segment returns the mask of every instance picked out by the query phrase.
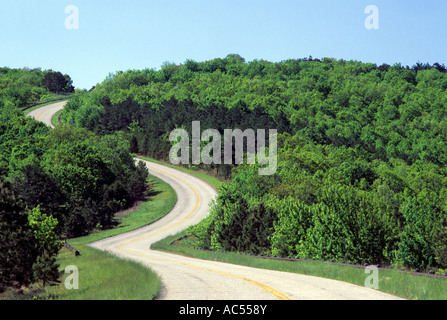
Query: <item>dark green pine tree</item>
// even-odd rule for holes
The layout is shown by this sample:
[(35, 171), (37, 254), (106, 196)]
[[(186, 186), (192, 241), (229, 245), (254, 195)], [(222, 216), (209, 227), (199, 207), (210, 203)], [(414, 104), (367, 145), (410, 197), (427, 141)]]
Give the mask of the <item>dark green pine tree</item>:
[(17, 201), (15, 196), (8, 185), (0, 179), (0, 290), (8, 286), (19, 286), (31, 283), (33, 279), (33, 265), (37, 258), (38, 253), (37, 251), (36, 240), (28, 223), (26, 211), (23, 205)]
[(56, 262), (56, 255), (52, 254), (45, 250), (42, 254), (38, 256), (36, 261), (33, 267), (33, 274), (34, 278), (40, 280), (43, 284), (44, 288), (49, 281), (56, 281), (59, 276), (59, 266)]

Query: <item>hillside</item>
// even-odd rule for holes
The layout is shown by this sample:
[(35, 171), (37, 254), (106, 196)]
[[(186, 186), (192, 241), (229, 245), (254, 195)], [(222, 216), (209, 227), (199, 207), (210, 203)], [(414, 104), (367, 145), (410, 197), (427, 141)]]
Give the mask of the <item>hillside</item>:
[(69, 76), (58, 77), (59, 73), (49, 72), (45, 73), (38, 70), (18, 70), (3, 68), (0, 73), (0, 240), (0, 293), (9, 286), (17, 288), (41, 281), (44, 285), (59, 278), (56, 261), (56, 257), (61, 247), (61, 240), (88, 234), (96, 230), (113, 227), (116, 223), (114, 216), (117, 211), (131, 207), (137, 202), (146, 199), (148, 188), (146, 181), (148, 173), (144, 166), (135, 164), (126, 140), (119, 134), (98, 137), (87, 130), (63, 126), (53, 130), (44, 124), (24, 115), (21, 108), (48, 98), (54, 94), (71, 91)]
[(377, 263), (414, 268), (447, 268), (446, 202), (447, 198), (447, 183), (445, 165), (447, 160), (446, 135), (447, 76), (445, 67), (437, 62), (433, 65), (418, 63), (409, 68), (399, 64), (379, 66), (355, 61), (310, 58), (273, 62), (258, 60), (247, 62), (237, 54), (201, 63), (189, 60), (181, 65), (165, 63), (160, 70), (131, 70), (112, 74), (89, 93), (71, 100), (63, 114), (65, 121), (73, 120), (75, 126), (89, 129), (100, 135), (122, 132), (130, 144), (130, 151), (167, 161), (171, 145), (168, 133), (177, 128), (184, 128), (191, 134), (191, 121), (200, 121), (202, 130), (213, 128), (222, 133), (224, 129), (278, 129), (278, 164), (276, 174), (269, 176), (259, 176), (255, 165), (198, 165), (203, 169), (229, 180), (224, 185), (209, 218), (189, 230), (198, 247), (211, 249), (365, 263)]

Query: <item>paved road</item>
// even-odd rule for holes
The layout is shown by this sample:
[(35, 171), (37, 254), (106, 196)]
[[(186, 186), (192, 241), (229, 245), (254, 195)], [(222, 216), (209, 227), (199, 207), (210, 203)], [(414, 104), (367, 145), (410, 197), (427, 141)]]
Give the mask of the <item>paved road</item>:
[(51, 122), (51, 120), (54, 114), (58, 111), (62, 109), (63, 109), (67, 102), (68, 101), (62, 101), (64, 102), (60, 102), (52, 104), (39, 108), (36, 109), (28, 113), (28, 116), (30, 116), (36, 119), (45, 123), (51, 127), (54, 127)]
[[(151, 244), (167, 236), (175, 234), (189, 226), (197, 223), (207, 215), (210, 201), (217, 195), (215, 190), (205, 182), (181, 171), (154, 163), (145, 162), (151, 174), (162, 179), (171, 185), (177, 193), (178, 199), (176, 206), (166, 217), (146, 227), (121, 235), (95, 242), (89, 245), (96, 248), (110, 252), (122, 257), (136, 260), (156, 271), (162, 279), (162, 290), (158, 299), (171, 300), (271, 300), (275, 299), (286, 300), (322, 299), (329, 300), (335, 299), (350, 300), (360, 299), (365, 300), (398, 299), (397, 297), (372, 289), (343, 282), (321, 278), (290, 273), (259, 269), (212, 261), (201, 260), (168, 253), (151, 250)], [(50, 114), (55, 112), (60, 106), (53, 105), (45, 107), (33, 114), (40, 115), (40, 120), (51, 118)]]

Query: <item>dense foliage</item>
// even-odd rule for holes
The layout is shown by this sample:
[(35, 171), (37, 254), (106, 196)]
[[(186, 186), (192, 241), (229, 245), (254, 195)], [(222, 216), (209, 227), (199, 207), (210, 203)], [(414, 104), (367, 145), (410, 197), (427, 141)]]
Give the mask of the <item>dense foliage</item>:
[[(99, 137), (86, 130), (63, 126), (53, 129), (40, 122), (25, 116), (19, 108), (42, 97), (50, 91), (41, 86), (46, 75), (38, 70), (11, 70), (3, 69), (5, 77), (0, 77), (0, 81), (17, 76), (15, 80), (0, 89), (0, 292), (4, 287), (25, 285), (37, 281), (42, 281), (44, 285), (49, 281), (57, 279), (59, 275), (55, 257), (59, 251), (62, 239), (85, 235), (97, 229), (112, 227), (116, 222), (114, 216), (117, 211), (128, 208), (137, 202), (146, 199), (148, 188), (147, 181), (148, 171), (142, 163), (136, 164), (129, 151), (129, 144), (120, 132)], [(25, 95), (15, 95), (11, 92), (26, 92), (27, 84), (36, 95), (25, 99)]]
[(125, 209), (144, 197), (147, 186), (146, 181), (148, 173), (143, 163), (136, 165), (128, 150), (128, 145), (120, 133), (99, 137), (84, 129), (75, 129), (68, 126), (61, 126), (51, 131), (46, 125), (21, 115), (20, 111), (4, 108), (0, 116), (1, 125), (0, 130), (0, 169), (2, 174), (11, 184), (18, 198), (30, 208), (39, 206), (43, 213), (50, 214), (58, 220), (58, 233), (65, 237), (74, 237), (86, 234), (99, 226), (105, 227), (113, 225), (114, 214), (119, 210)]
[(64, 75), (60, 72), (57, 72), (51, 71), (46, 73), (45, 72), (44, 80), (44, 84), (47, 89), (52, 92), (56, 93), (60, 93), (64, 92), (66, 93), (70, 93), (74, 92), (74, 88), (73, 83), (71, 79), (68, 75)]
[(131, 151), (166, 160), (170, 149), (169, 132), (176, 128), (190, 129), (192, 119), (201, 121), (202, 129), (213, 128), (221, 131), (225, 128), (277, 129), (279, 133), (278, 171), (273, 176), (259, 176), (253, 166), (220, 167), (220, 173), (228, 178), (230, 169), (234, 169), (232, 179), (224, 185), (209, 218), (189, 230), (201, 247), (234, 251), (374, 263), (378, 262), (416, 267), (446, 267), (447, 157), (447, 69), (438, 63), (432, 65), (419, 63), (410, 68), (399, 64), (378, 66), (373, 64), (331, 59), (298, 59), (275, 63), (262, 60), (247, 62), (238, 55), (231, 55), (223, 59), (200, 62), (188, 60), (182, 65), (165, 63), (160, 70), (135, 70), (113, 74), (86, 95), (72, 100), (64, 112), (64, 119), (102, 135), (122, 131), (129, 141)]
[(25, 284), (30, 283), (33, 278), (33, 264), (36, 262), (38, 254), (36, 248), (38, 240), (33, 235), (32, 229), (27, 220), (27, 216), (24, 205), (18, 201), (8, 185), (2, 180), (0, 180), (0, 274), (0, 292), (7, 286), (14, 284)]
[(60, 72), (56, 72), (51, 70), (47, 71), (43, 71), (39, 69), (34, 69), (30, 70), (26, 68), (20, 69), (0, 68), (0, 105), (7, 105), (22, 108), (26, 107), (34, 103), (51, 99), (57, 93), (73, 93), (74, 89), (70, 76), (64, 75)]

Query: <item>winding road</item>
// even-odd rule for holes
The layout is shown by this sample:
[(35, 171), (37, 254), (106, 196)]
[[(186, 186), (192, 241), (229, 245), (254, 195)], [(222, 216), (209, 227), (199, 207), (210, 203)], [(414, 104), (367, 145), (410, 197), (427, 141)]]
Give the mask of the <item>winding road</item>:
[[(172, 186), (178, 195), (178, 200), (174, 208), (168, 215), (154, 223), (131, 232), (98, 241), (90, 244), (93, 247), (110, 252), (121, 257), (138, 261), (155, 271), (162, 278), (162, 289), (157, 299), (164, 300), (304, 300), (392, 300), (400, 298), (380, 291), (339, 281), (292, 273), (260, 269), (219, 262), (196, 259), (174, 254), (151, 250), (151, 244), (171, 235), (176, 234), (189, 226), (197, 223), (205, 217), (208, 213), (210, 203), (217, 195), (216, 191), (209, 185), (200, 179), (178, 170), (158, 164), (145, 161), (150, 173), (160, 178)], [(63, 107), (66, 103), (56, 103), (32, 111), (29, 115), (51, 126), (51, 116)]]
[(41, 107), (27, 113), (27, 115), (45, 123), (46, 124), (51, 127), (54, 128), (54, 127), (51, 120), (55, 113), (64, 108), (67, 102), (68, 101), (61, 101), (63, 102), (59, 102)]

